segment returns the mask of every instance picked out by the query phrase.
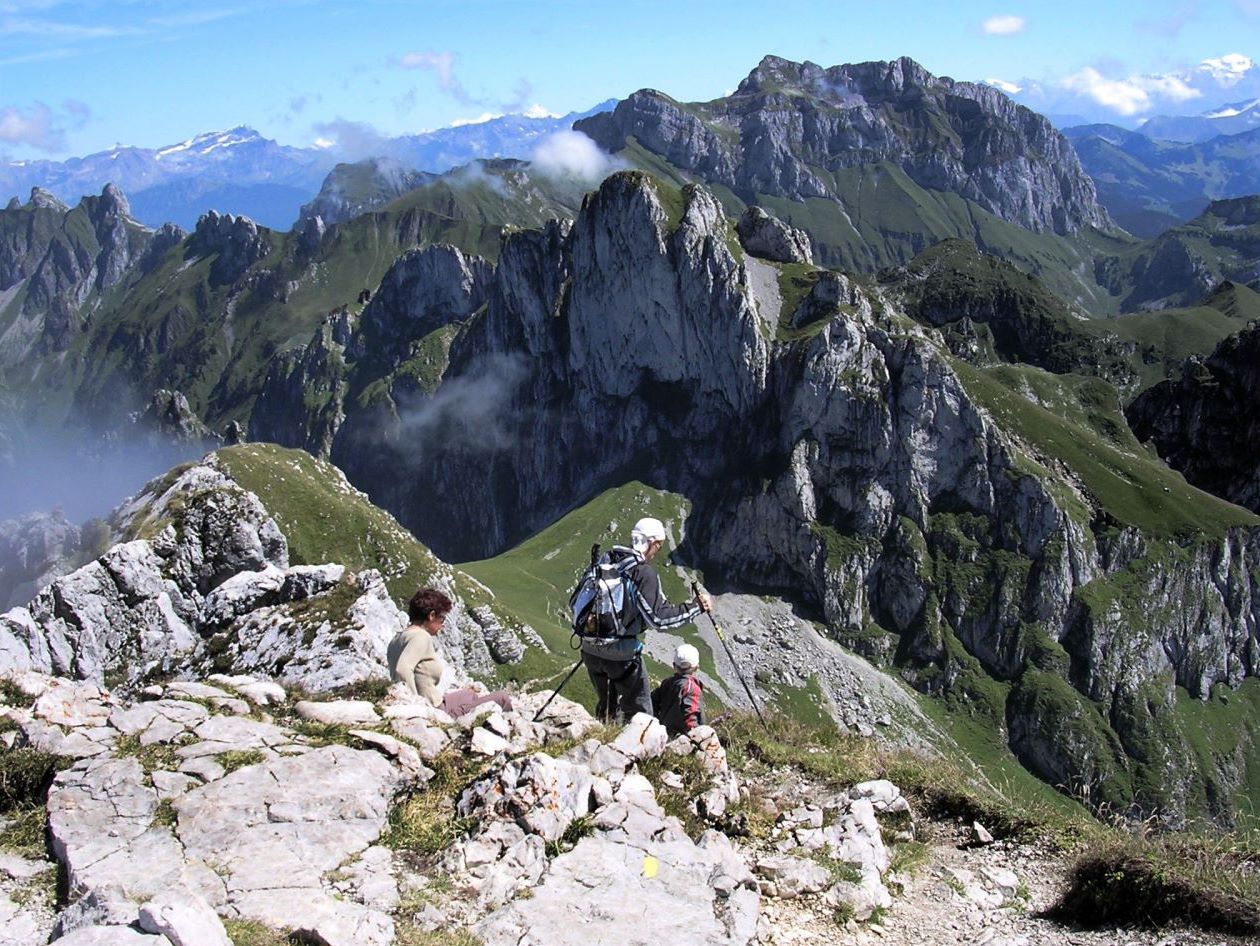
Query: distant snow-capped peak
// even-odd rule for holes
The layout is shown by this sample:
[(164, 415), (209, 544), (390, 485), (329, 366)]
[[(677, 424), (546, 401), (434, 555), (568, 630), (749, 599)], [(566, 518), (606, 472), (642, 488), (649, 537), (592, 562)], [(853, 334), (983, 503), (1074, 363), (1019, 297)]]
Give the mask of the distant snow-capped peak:
[(259, 133), (247, 127), (241, 126), (229, 130), (201, 134), (178, 144), (162, 148), (155, 153), (155, 157), (159, 160), (177, 155), (181, 157), (208, 154), (216, 150), (264, 140)]
[(1255, 112), (1260, 113), (1260, 98), (1247, 101), (1229, 104), (1215, 110), (1204, 113), (1201, 117), (1209, 119), (1231, 118), (1239, 116), (1249, 112)]

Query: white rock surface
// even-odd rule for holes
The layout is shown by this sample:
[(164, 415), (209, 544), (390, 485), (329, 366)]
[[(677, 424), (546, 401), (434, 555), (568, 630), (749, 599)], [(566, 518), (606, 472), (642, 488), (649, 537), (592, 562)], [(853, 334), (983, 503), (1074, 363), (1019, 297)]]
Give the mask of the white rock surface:
[(221, 921), (213, 909), (200, 897), (191, 891), (171, 889), (162, 892), (139, 909), (139, 926), (147, 933), (164, 935), (175, 946), (233, 946)]

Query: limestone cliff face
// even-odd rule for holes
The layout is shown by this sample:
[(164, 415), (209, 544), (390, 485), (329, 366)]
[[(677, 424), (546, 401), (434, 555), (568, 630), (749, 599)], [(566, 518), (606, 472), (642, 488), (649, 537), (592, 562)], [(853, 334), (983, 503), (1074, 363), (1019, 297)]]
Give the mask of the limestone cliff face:
[(221, 215), (212, 210), (199, 219), (188, 249), (197, 257), (216, 256), (210, 270), (211, 286), (226, 285), (237, 281), (249, 267), (267, 255), (270, 247), (255, 223), (246, 217), (229, 214)]
[(1111, 223), (1069, 142), (1041, 116), (1012, 102), (996, 89), (934, 76), (909, 58), (828, 68), (767, 56), (729, 97), (701, 105), (684, 105), (648, 89), (621, 101), (615, 110), (578, 122), (575, 126), (608, 150), (621, 150), (631, 135), (644, 147), (685, 170), (744, 194), (764, 193), (796, 200), (835, 197), (829, 172), (887, 161), (898, 166), (922, 187), (958, 193), (1000, 217), (1031, 229), (1067, 234), (1086, 226), (1109, 227)]
[(455, 558), (498, 547), (556, 518), (597, 485), (614, 477), (695, 468), (701, 478), (717, 474), (725, 454), (691, 447), (738, 435), (729, 421), (756, 412), (764, 396), (769, 347), (758, 310), (746, 290), (747, 272), (728, 247), (728, 223), (711, 194), (696, 188), (687, 189), (672, 221), (647, 175), (627, 172), (611, 178), (589, 199), (571, 229), (559, 224), (506, 236), (485, 312), (469, 321), (452, 343), (444, 381), (433, 395), (412, 402), (401, 412), (394, 452), (377, 440), (376, 457), (364, 456), (347, 423), (333, 455), (409, 524), (425, 521), (424, 531)]
[(250, 416), (249, 439), (302, 448), (319, 457), (327, 457), (334, 437), (344, 417), (345, 379), (344, 347), (349, 343), (353, 321), (349, 313), (342, 311), (330, 315), (317, 330), (305, 348), (288, 350), (277, 355), (269, 364), (267, 376)]
[[(223, 672), (262, 673), (319, 690), (387, 676), (386, 647), (406, 621), (386, 583), (403, 572), (445, 591), (456, 602), (439, 646), (457, 676), (491, 673), (496, 664), (520, 661), (525, 648), (518, 634), (542, 650), (545, 645), (528, 627), (508, 621), (491, 606), (466, 603), (458, 592), (455, 571), (432, 556), (348, 484), (339, 471), (295, 452), (269, 446), (241, 448), (231, 461), (218, 454), (155, 479), (110, 517), (114, 537), (123, 540), (94, 554), (73, 529), (82, 566), (54, 579), (0, 617), (0, 673), (31, 670), (133, 690), (152, 676)], [(325, 502), (301, 512), (318, 521), (355, 522), (353, 537), (331, 528), (332, 540), (367, 545), (390, 574), (373, 567), (354, 570), (339, 562), (292, 563), (288, 537), (257, 494), (242, 487), (232, 473), (241, 463), (252, 477), (268, 478), (280, 470), (280, 482), (270, 481), (272, 502), (287, 503), (286, 491), (323, 496)], [(47, 523), (19, 522), (27, 556), (48, 557), (28, 535)], [(0, 541), (11, 545), (8, 523)]]

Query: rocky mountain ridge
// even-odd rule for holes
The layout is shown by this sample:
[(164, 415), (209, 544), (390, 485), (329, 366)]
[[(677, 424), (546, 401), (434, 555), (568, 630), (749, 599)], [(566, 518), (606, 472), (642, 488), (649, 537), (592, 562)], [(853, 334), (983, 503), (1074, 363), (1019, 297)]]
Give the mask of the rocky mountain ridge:
[(730, 99), (685, 106), (649, 89), (636, 93), (609, 112), (575, 124), (608, 151), (622, 151), (631, 136), (644, 147), (712, 184), (722, 184), (748, 200), (761, 193), (799, 200), (837, 196), (828, 174), (863, 165), (891, 161), (922, 186), (959, 194), (996, 215), (1030, 229), (1066, 234), (1088, 226), (1104, 228), (1111, 226), (1070, 146), (1044, 118), (1015, 104), (993, 88), (933, 76), (910, 58), (825, 68), (768, 56), (743, 80)]
[(1256, 369), (1260, 355), (1260, 326), (1254, 325), (1228, 338), (1207, 358), (1189, 361), (1180, 380), (1159, 383), (1132, 403), (1125, 412), (1137, 436), (1152, 443), (1164, 459), (1196, 485), (1260, 512), (1260, 433), (1252, 407), (1260, 397), (1260, 376)]
[[(1043, 912), (1064, 895), (1055, 873), (1064, 854), (1014, 826), (1019, 818), (980, 776), (961, 777), (936, 755), (828, 733), (823, 744), (797, 744), (803, 732), (773, 715), (774, 731), (762, 734), (753, 716), (671, 738), (657, 720), (641, 714), (619, 728), (600, 726), (581, 705), (543, 690), (515, 692), (510, 711), (488, 703), (457, 719), (384, 683), (379, 647), (403, 622), (375, 570), (347, 581), (345, 564), (290, 565), (285, 558), (312, 547), (309, 517), (286, 536), (280, 527), (312, 485), (340, 495), (332, 514), (367, 508), (334, 469), (275, 447), (238, 447), (169, 473), (112, 518), (123, 542), (3, 618), (0, 652), (0, 917), (13, 946), (36, 946), (52, 937), (68, 946), (225, 946), (298, 937), (336, 946), (407, 943), (422, 935), (473, 936), (482, 944), (578, 943), (644, 929), (644, 911), (668, 916), (651, 929), (720, 946), (782, 942), (857, 944), (874, 934), (898, 942), (951, 942), (961, 924), (1008, 945), (1062, 936), (1062, 923)], [(490, 672), (472, 658), (489, 643), (486, 607), (471, 606), (458, 576), (436, 562), (430, 580), (456, 594), (457, 605), (437, 643), (460, 677)], [(57, 676), (31, 668), (40, 648), (14, 649), (12, 629), (49, 597), (59, 598), (58, 623), (39, 623), (25, 641), (45, 643)], [(188, 660), (171, 617), (186, 612), (214, 659), (209, 666)], [(265, 472), (272, 512), (239, 484)], [(121, 653), (117, 688), (102, 687), (98, 672)], [(1260, 916), (1215, 919), (1241, 931), (1260, 927)], [(338, 537), (378, 546), (380, 531)], [(1091, 946), (1107, 941), (1105, 932), (1073, 934)], [(91, 662), (101, 628), (114, 636)], [(1135, 942), (1153, 946), (1160, 934), (1133, 933)], [(967, 811), (968, 829), (941, 802)], [(142, 581), (146, 557), (164, 560)], [(104, 604), (110, 580), (124, 595)], [(145, 668), (159, 652), (176, 660)]]

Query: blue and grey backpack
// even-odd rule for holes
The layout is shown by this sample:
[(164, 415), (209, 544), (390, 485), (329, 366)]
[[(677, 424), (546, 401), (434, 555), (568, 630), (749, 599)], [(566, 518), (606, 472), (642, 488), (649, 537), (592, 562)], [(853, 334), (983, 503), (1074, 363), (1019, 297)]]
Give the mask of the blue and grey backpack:
[(612, 639), (636, 636), (626, 630), (632, 619), (636, 605), (634, 584), (628, 573), (638, 564), (638, 557), (628, 548), (616, 545), (602, 555), (597, 544), (592, 546), (590, 567), (583, 573), (569, 599), (573, 634), (582, 639)]

